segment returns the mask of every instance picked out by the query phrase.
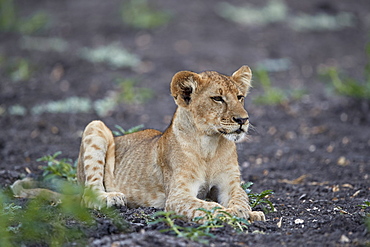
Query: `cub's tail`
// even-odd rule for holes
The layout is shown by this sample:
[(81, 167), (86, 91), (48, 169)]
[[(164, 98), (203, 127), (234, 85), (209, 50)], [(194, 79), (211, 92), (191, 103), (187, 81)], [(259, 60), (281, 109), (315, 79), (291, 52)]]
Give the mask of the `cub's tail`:
[(61, 203), (62, 199), (63, 198), (67, 197), (71, 197), (71, 199), (81, 199), (81, 195), (77, 194), (75, 195), (64, 195), (62, 194), (48, 189), (40, 188), (40, 182), (36, 181), (29, 177), (23, 178), (25, 179), (15, 181), (10, 187), (15, 197), (26, 198), (33, 198), (40, 197), (52, 202), (57, 203)]

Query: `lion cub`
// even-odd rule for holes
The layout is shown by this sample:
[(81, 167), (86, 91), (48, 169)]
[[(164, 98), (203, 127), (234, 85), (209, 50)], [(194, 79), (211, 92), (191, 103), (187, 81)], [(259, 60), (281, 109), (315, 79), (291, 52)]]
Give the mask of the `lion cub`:
[[(98, 195), (98, 201), (90, 200), (88, 196), (83, 195), (83, 199), (87, 206), (94, 207), (117, 205), (126, 205), (130, 207), (141, 206), (163, 208), (185, 216), (190, 220), (202, 214), (197, 208), (211, 209), (215, 207), (219, 207), (232, 214), (252, 220), (266, 220), (262, 212), (252, 211), (246, 194), (240, 186), (240, 175), (235, 142), (241, 141), (246, 137), (249, 124), (248, 114), (244, 108), (244, 99), (251, 85), (252, 72), (249, 67), (243, 66), (231, 76), (226, 76), (210, 70), (199, 74), (187, 71), (182, 71), (175, 74), (170, 85), (172, 95), (178, 107), (169, 126), (163, 133), (156, 130), (149, 129), (119, 137), (113, 137), (111, 130), (101, 121), (93, 121), (84, 129), (78, 163), (78, 181), (86, 187), (94, 190)], [(204, 201), (209, 198), (214, 201)]]
[[(234, 215), (252, 220), (265, 220), (264, 213), (251, 210), (247, 194), (242, 190), (235, 142), (241, 141), (246, 137), (249, 124), (249, 117), (244, 107), (244, 99), (251, 85), (252, 72), (249, 67), (243, 66), (231, 76), (226, 76), (210, 70), (199, 74), (187, 71), (182, 71), (175, 74), (170, 85), (172, 95), (178, 107), (169, 126), (163, 133), (150, 129), (114, 138), (111, 131), (102, 121), (93, 121), (84, 129), (78, 161), (77, 174), (79, 183), (86, 187), (82, 199), (86, 206), (98, 208), (113, 205), (133, 207), (140, 206), (162, 208), (186, 216), (188, 221), (204, 213), (197, 208), (211, 209), (218, 207)], [(26, 189), (21, 185), (32, 183), (28, 180), (21, 180), (14, 183), (12, 187), (14, 194), (21, 197), (33, 197), (48, 190)], [(58, 201), (59, 193), (49, 191), (50, 198)], [(91, 190), (95, 191), (97, 198), (91, 198)], [(205, 201), (206, 197), (213, 201)]]

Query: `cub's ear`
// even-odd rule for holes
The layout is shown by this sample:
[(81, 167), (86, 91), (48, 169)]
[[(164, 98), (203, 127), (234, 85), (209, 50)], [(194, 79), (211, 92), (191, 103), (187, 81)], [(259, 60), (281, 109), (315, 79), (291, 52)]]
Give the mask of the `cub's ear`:
[(188, 71), (180, 71), (173, 76), (171, 83), (171, 93), (177, 105), (180, 106), (184, 107), (188, 106), (191, 100), (192, 94), (194, 92), (198, 85), (200, 81), (200, 76), (196, 73)]
[(252, 73), (251, 69), (247, 66), (244, 65), (232, 74), (232, 79), (240, 85), (245, 91), (247, 94), (251, 86)]

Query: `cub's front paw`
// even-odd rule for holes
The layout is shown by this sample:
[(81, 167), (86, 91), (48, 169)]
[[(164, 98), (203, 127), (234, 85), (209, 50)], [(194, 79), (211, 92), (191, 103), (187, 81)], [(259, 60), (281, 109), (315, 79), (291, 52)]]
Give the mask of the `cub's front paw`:
[(120, 192), (108, 192), (106, 196), (106, 203), (107, 207), (118, 206), (125, 206), (126, 204), (126, 198), (124, 194)]
[(265, 217), (264, 213), (260, 211), (250, 211), (248, 212), (249, 216), (249, 220), (253, 222), (254, 221), (264, 221), (266, 220)]
[(249, 209), (234, 206), (225, 210), (227, 212), (233, 215), (237, 216), (241, 218), (247, 219), (253, 222), (254, 221), (265, 221), (265, 216), (263, 212), (257, 211), (252, 211), (248, 208)]
[(125, 206), (126, 204), (126, 199), (124, 194), (119, 192), (101, 192), (97, 194), (85, 193), (84, 194), (82, 200), (84, 205), (89, 208), (100, 209), (104, 207), (112, 207), (113, 205), (118, 206)]

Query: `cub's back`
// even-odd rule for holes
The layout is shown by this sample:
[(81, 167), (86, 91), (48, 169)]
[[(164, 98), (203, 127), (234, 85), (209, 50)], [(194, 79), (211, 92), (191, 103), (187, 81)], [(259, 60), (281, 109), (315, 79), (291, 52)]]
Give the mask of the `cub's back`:
[(130, 205), (128, 206), (146, 206), (163, 207), (165, 198), (162, 177), (162, 172), (159, 166), (156, 164), (157, 160), (157, 147), (156, 143), (162, 134), (160, 131), (149, 129), (118, 137), (115, 137), (115, 167), (114, 176), (116, 180), (115, 183), (118, 189), (125, 194)]
[(115, 144), (115, 149), (116, 165), (120, 166), (122, 162), (124, 163), (129, 160), (131, 160), (130, 157), (137, 161), (141, 159), (146, 162), (154, 155), (156, 155), (155, 149), (157, 140), (162, 136), (162, 132), (156, 130), (150, 129), (145, 130), (117, 137), (114, 138)]

